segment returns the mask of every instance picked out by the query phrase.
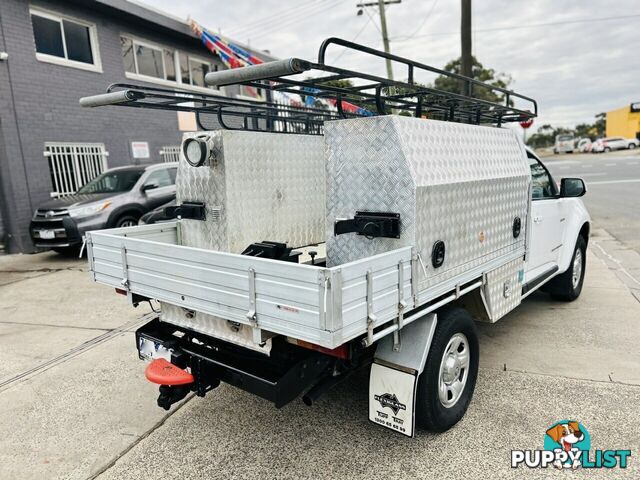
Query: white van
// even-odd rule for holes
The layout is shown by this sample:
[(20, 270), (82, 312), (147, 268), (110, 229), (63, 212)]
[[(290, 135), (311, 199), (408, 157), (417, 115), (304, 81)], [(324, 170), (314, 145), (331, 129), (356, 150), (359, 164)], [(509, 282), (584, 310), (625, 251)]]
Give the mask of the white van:
[(561, 134), (557, 135), (555, 139), (554, 150), (553, 150), (555, 154), (564, 153), (573, 153), (574, 150), (575, 140), (574, 136), (571, 134)]

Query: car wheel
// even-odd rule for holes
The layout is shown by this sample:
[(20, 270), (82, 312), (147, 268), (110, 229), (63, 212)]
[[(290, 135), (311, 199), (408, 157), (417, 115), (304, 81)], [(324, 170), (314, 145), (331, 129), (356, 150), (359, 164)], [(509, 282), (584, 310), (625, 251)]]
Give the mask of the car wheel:
[(572, 301), (578, 298), (582, 290), (586, 266), (586, 244), (585, 240), (582, 236), (578, 236), (575, 249), (569, 267), (565, 272), (551, 280), (544, 290), (549, 292), (554, 299), (564, 301)]
[(606, 147), (605, 149), (604, 147), (604, 152), (606, 153), (611, 152), (611, 148), (610, 147)]
[(136, 216), (132, 215), (124, 215), (117, 220), (114, 226), (115, 228), (119, 228), (136, 226), (138, 223), (138, 219)]
[(637, 146), (633, 143), (629, 144), (628, 148), (631, 149), (635, 149), (636, 147)]
[(475, 324), (467, 311), (457, 307), (445, 307), (437, 311), (437, 325), (423, 372), (419, 375), (416, 402), (416, 422), (419, 427), (436, 432), (443, 432), (454, 426), (464, 415), (472, 398), (478, 373), (479, 345)]

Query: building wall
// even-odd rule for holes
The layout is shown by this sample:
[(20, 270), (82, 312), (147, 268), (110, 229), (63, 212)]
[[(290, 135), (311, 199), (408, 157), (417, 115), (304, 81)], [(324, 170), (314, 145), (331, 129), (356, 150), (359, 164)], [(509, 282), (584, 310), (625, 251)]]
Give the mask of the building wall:
[(606, 137), (621, 136), (625, 138), (636, 138), (640, 133), (640, 112), (631, 112), (630, 105), (606, 113)]
[[(126, 78), (121, 54), (120, 33), (126, 33), (208, 59), (213, 63), (220, 61), (208, 52), (197, 39), (159, 28), (150, 28), (134, 18), (113, 14), (104, 9), (99, 12), (88, 4), (59, 1), (32, 0), (0, 0), (0, 51), (8, 52), (9, 60), (0, 63), (0, 212), (4, 220), (5, 242), (11, 252), (33, 250), (28, 231), (29, 220), (38, 204), (50, 198), (52, 188), (47, 158), (43, 156), (44, 142), (79, 142), (104, 143), (109, 154), (108, 165), (113, 167), (134, 163), (130, 149), (130, 141), (145, 141), (149, 143), (152, 162), (161, 161), (158, 152), (163, 145), (180, 144), (176, 113), (114, 106), (91, 109), (81, 108), (78, 102), (80, 97), (104, 92), (107, 86), (114, 82), (141, 83)], [(35, 44), (29, 10), (30, 5), (96, 24), (102, 71), (98, 73), (37, 61), (35, 53)]]

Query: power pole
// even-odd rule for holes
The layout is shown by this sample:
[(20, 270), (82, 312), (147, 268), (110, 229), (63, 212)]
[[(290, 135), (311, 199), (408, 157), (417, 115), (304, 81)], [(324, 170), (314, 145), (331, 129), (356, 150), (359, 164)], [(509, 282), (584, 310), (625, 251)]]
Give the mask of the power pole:
[(472, 77), (472, 21), (471, 14), (472, 16), (471, 0), (461, 0), (461, 74), (468, 77)]
[[(385, 6), (391, 4), (397, 4), (401, 3), (401, 0), (378, 0), (377, 2), (361, 3), (356, 6), (361, 10), (358, 11), (358, 15), (362, 15), (362, 9), (371, 6), (378, 6), (379, 11), (384, 51), (390, 54), (390, 48), (387, 28)], [(389, 80), (393, 80), (392, 64), (390, 59), (386, 59), (386, 64), (387, 76)]]

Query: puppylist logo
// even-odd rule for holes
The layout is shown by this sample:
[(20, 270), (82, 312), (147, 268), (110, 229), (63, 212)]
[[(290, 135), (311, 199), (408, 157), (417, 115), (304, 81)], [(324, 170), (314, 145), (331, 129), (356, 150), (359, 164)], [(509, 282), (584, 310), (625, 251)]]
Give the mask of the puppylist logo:
[(559, 469), (566, 468), (604, 468), (608, 469), (615, 468), (627, 468), (629, 458), (631, 454), (630, 450), (591, 450), (591, 438), (586, 428), (580, 422), (569, 420), (564, 420), (555, 423), (545, 431), (543, 450), (511, 450), (511, 468), (517, 468), (523, 465), (530, 468), (543, 468), (554, 467)]

